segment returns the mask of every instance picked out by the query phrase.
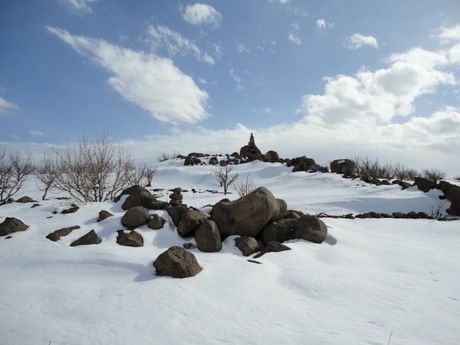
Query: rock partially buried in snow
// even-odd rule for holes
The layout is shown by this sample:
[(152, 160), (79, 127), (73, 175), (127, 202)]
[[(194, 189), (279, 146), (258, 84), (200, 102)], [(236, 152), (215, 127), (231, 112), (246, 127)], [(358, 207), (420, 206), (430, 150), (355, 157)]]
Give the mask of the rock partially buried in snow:
[(138, 247), (142, 247), (144, 243), (143, 237), (138, 233), (133, 230), (128, 233), (125, 233), (124, 230), (118, 230), (117, 242), (118, 244), (123, 246)]
[(94, 230), (92, 230), (86, 234), (70, 244), (71, 247), (79, 246), (81, 245), (85, 245), (100, 244), (101, 242), (101, 240), (97, 235)]
[(155, 230), (158, 230), (163, 228), (166, 222), (163, 218), (156, 214), (151, 214), (150, 217), (148, 224), (148, 227)]
[(16, 218), (12, 217), (7, 217), (4, 222), (3, 221), (0, 225), (0, 236), (5, 236), (16, 232), (23, 231), (27, 230), (29, 227), (20, 220)]
[(272, 241), (282, 242), (293, 239), (302, 239), (316, 243), (321, 243), (326, 239), (327, 233), (327, 227), (325, 223), (317, 217), (309, 215), (304, 215), (299, 218), (283, 219), (275, 223), (270, 223), (264, 228), (262, 233), (263, 237), (263, 242), (267, 245)]
[(242, 236), (235, 239), (235, 246), (241, 251), (244, 256), (249, 256), (259, 251), (260, 251), (259, 244), (255, 238), (254, 237), (246, 236)]
[(214, 206), (211, 219), (215, 221), (220, 231), (223, 238), (233, 235), (248, 236), (255, 236), (270, 220), (282, 218), (283, 208), (285, 211), (285, 206), (281, 205), (280, 201), (276, 199), (270, 191), (264, 187), (260, 187), (249, 194), (237, 200), (229, 202), (219, 202)]
[(272, 241), (268, 243), (268, 244), (260, 253), (254, 256), (254, 258), (259, 258), (265, 254), (271, 252), (279, 252), (284, 251), (291, 250), (291, 248), (287, 246), (275, 241)]
[(72, 231), (80, 228), (80, 226), (71, 226), (73, 227), (69, 227), (57, 230), (47, 235), (46, 238), (52, 241), (57, 241), (62, 237), (64, 237), (71, 233)]
[(156, 276), (170, 276), (174, 278), (186, 278), (194, 276), (201, 272), (202, 268), (198, 263), (194, 255), (183, 248), (177, 246), (173, 246), (158, 256), (156, 260), (153, 263), (156, 270)]
[(134, 229), (138, 227), (147, 223), (150, 217), (149, 211), (147, 209), (142, 206), (136, 206), (131, 208), (122, 216), (121, 223), (129, 229)]
[(108, 218), (113, 216), (113, 214), (105, 210), (101, 210), (99, 213), (98, 219), (97, 221), (99, 222), (104, 220)]

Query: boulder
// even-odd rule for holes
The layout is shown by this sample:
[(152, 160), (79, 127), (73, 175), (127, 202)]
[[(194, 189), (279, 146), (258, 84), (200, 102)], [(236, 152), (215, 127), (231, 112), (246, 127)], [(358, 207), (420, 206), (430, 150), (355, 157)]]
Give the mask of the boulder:
[(460, 216), (460, 187), (456, 185), (450, 183), (446, 181), (441, 181), (439, 184), (439, 188), (443, 191), (445, 199), (450, 200), (451, 204), (450, 208), (446, 210), (447, 213), (453, 216)]
[(109, 212), (105, 210), (101, 210), (99, 213), (99, 215), (97, 221), (99, 222), (104, 220), (108, 218), (113, 216), (114, 215)]
[(330, 163), (330, 169), (332, 173), (343, 174), (346, 176), (353, 176), (354, 174), (354, 170), (356, 165), (355, 162), (349, 159), (337, 159), (339, 160), (335, 160)]
[(268, 244), (260, 253), (254, 256), (254, 258), (258, 258), (262, 256), (267, 253), (272, 252), (279, 252), (284, 251), (291, 250), (291, 248), (287, 246), (275, 241), (272, 241), (268, 243)]
[(257, 159), (261, 159), (263, 156), (261, 152), (257, 146), (256, 147), (255, 140), (253, 134), (254, 133), (251, 133), (248, 145), (241, 147), (239, 156), (243, 157), (247, 157), (249, 162), (250, 161), (257, 160)]
[(6, 218), (0, 225), (0, 236), (5, 236), (16, 232), (23, 231), (27, 230), (29, 227), (20, 220), (16, 218), (12, 217), (6, 217)]
[(259, 243), (257, 241), (254, 237), (246, 236), (242, 236), (235, 239), (235, 246), (241, 251), (244, 256), (249, 256), (259, 251), (260, 251)]
[(76, 205), (71, 205), (71, 207), (67, 209), (62, 210), (61, 214), (71, 214), (77, 212), (79, 209), (80, 208)]
[(194, 255), (183, 248), (177, 246), (173, 246), (158, 256), (156, 260), (153, 263), (156, 270), (156, 276), (170, 276), (174, 278), (185, 278), (194, 276), (199, 273), (202, 269), (198, 263)]
[(142, 206), (147, 209), (151, 209), (158, 210), (166, 208), (167, 203), (162, 201), (158, 201), (148, 190), (140, 186), (136, 185), (123, 190), (121, 194), (114, 198), (114, 201), (117, 202), (121, 199), (121, 196), (126, 195), (130, 195), (125, 201), (122, 206), (122, 210), (128, 210), (133, 207)]
[(25, 197), (22, 197), (15, 202), (22, 203), (26, 203), (37, 202), (31, 198), (27, 196), (23, 196)]
[(92, 230), (86, 234), (70, 244), (71, 247), (83, 245), (101, 244), (101, 240), (97, 235), (94, 230)]
[(127, 233), (123, 230), (118, 230), (117, 233), (118, 233), (117, 240), (116, 240), (118, 244), (125, 246), (136, 247), (142, 247), (144, 243), (143, 238), (141, 235), (133, 230), (128, 233)]
[(217, 225), (223, 238), (233, 235), (248, 236), (254, 236), (271, 220), (275, 218), (278, 219), (281, 215), (281, 207), (280, 202), (276, 199), (270, 191), (264, 187), (260, 187), (243, 197), (234, 201), (226, 202), (220, 202), (215, 205), (213, 209), (211, 218)]
[(142, 206), (136, 206), (131, 208), (122, 216), (121, 223), (129, 229), (134, 229), (145, 224), (149, 221), (150, 215), (148, 210)]
[(267, 162), (273, 163), (280, 162), (280, 159), (279, 155), (276, 151), (270, 150), (264, 156), (264, 160)]
[(294, 167), (292, 171), (295, 172), (303, 171), (308, 172), (316, 172), (318, 171), (323, 172), (327, 172), (328, 169), (320, 166), (312, 159), (305, 156), (301, 156), (303, 157), (299, 157), (291, 159), (291, 163)]
[(426, 193), (427, 192), (432, 189), (434, 189), (438, 187), (438, 185), (434, 182), (430, 180), (424, 178), (418, 177), (416, 177), (414, 181), (414, 186), (417, 186), (418, 189)]
[(393, 218), (397, 219), (401, 219), (406, 217), (406, 214), (402, 212), (393, 212), (392, 215)]
[(188, 210), (188, 208), (186, 206), (182, 205), (177, 205), (175, 206), (167, 206), (165, 209), (172, 220), (174, 225), (177, 226), (178, 226), (179, 223), (181, 218)]
[(62, 237), (64, 237), (71, 233), (72, 231), (80, 228), (80, 226), (73, 226), (71, 227), (63, 228), (55, 231), (47, 235), (46, 238), (52, 241), (57, 241)]
[(162, 229), (164, 225), (166, 222), (164, 219), (156, 214), (151, 214), (150, 217), (148, 224), (148, 227), (152, 229), (157, 230)]
[(207, 220), (197, 228), (195, 232), (195, 241), (196, 239), (198, 249), (203, 252), (219, 252), (222, 248), (222, 243), (220, 233), (216, 223), (211, 220)]
[(298, 218), (283, 219), (275, 223), (268, 224), (262, 231), (263, 239), (264, 244), (268, 245), (271, 241), (282, 242), (293, 239), (301, 239), (316, 243), (321, 243), (326, 239), (327, 233), (327, 226), (322, 220), (315, 216), (308, 215), (304, 215)]
[(181, 236), (189, 236), (193, 235), (196, 229), (204, 223), (205, 223), (208, 218), (205, 214), (198, 210), (189, 210), (183, 214), (181, 218), (177, 227), (178, 231)]

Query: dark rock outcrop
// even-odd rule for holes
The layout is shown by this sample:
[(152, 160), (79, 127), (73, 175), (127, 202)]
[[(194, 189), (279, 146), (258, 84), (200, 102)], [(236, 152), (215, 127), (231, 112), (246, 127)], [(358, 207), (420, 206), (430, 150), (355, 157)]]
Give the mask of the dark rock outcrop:
[(248, 145), (241, 147), (240, 152), (240, 156), (243, 157), (247, 157), (247, 161), (259, 160), (263, 158), (263, 156), (261, 152), (257, 146), (256, 147), (255, 140), (253, 134), (254, 133), (251, 133)]
[(129, 229), (134, 229), (145, 224), (149, 221), (150, 215), (148, 210), (142, 206), (136, 206), (131, 208), (122, 216), (121, 223)]
[(257, 241), (254, 237), (246, 236), (242, 236), (235, 239), (235, 246), (241, 251), (244, 256), (249, 256), (259, 251), (260, 251), (259, 243)]
[(442, 181), (439, 183), (439, 187), (444, 194), (444, 197), (451, 202), (451, 204), (450, 208), (446, 210), (448, 214), (452, 215), (453, 216), (460, 216), (460, 187), (456, 185), (454, 185), (446, 181)]
[(414, 181), (414, 186), (417, 186), (418, 189), (426, 193), (427, 192), (432, 189), (434, 189), (438, 187), (438, 185), (434, 182), (430, 180), (424, 178), (418, 177), (416, 177)]
[(174, 278), (185, 278), (194, 276), (201, 272), (202, 268), (198, 263), (195, 256), (193, 254), (181, 247), (173, 246), (158, 256), (156, 260), (153, 263), (156, 270), (156, 276), (170, 276)]
[(12, 217), (6, 217), (6, 218), (0, 225), (0, 236), (5, 236), (13, 233), (27, 230), (29, 227), (20, 220), (16, 218)]
[(64, 237), (71, 233), (72, 231), (80, 228), (80, 226), (71, 226), (73, 227), (68, 227), (57, 230), (47, 235), (46, 238), (52, 241), (57, 241), (62, 237)]
[(198, 210), (189, 210), (183, 214), (181, 218), (177, 227), (178, 232), (182, 236), (190, 236), (194, 234), (195, 230), (199, 227), (204, 223), (205, 223), (208, 218), (205, 214)]
[(15, 202), (22, 203), (28, 203), (37, 202), (31, 198), (27, 196), (24, 196), (22, 197)]
[(326, 239), (327, 233), (327, 226), (322, 220), (317, 217), (309, 215), (303, 215), (302, 217), (295, 219), (296, 218), (288, 219), (283, 219), (275, 223), (268, 224), (262, 231), (263, 239), (264, 244), (268, 245), (271, 241), (282, 242), (293, 239), (301, 239), (316, 243), (321, 243)]
[(195, 232), (195, 241), (196, 239), (198, 249), (203, 252), (219, 252), (222, 248), (222, 243), (220, 233), (216, 223), (211, 220), (207, 220), (197, 228)]
[(119, 201), (123, 195), (130, 195), (125, 201), (122, 206), (122, 210), (128, 210), (133, 207), (142, 206), (147, 209), (151, 209), (158, 210), (166, 208), (167, 203), (163, 201), (158, 201), (153, 194), (152, 194), (146, 189), (140, 186), (136, 185), (123, 190), (121, 194), (114, 198), (115, 203)]
[(92, 230), (86, 234), (70, 244), (71, 248), (72, 247), (83, 245), (89, 245), (96, 244), (96, 245), (101, 243), (101, 240), (97, 235), (94, 230)]
[(133, 230), (128, 233), (127, 233), (123, 230), (118, 230), (117, 243), (124, 246), (137, 247), (142, 247), (144, 243), (143, 238), (141, 235)]
[(330, 164), (330, 169), (332, 173), (343, 174), (346, 176), (353, 176), (354, 174), (354, 170), (356, 165), (355, 162), (349, 159), (339, 159), (337, 160), (333, 160)]
[(255, 236), (267, 223), (273, 219), (277, 219), (282, 218), (282, 206), (269, 190), (264, 187), (260, 187), (247, 195), (237, 200), (228, 202), (220, 202), (215, 205), (213, 209), (211, 219), (215, 221), (223, 238), (233, 235), (248, 236)]
[(163, 228), (166, 221), (161, 217), (156, 214), (151, 214), (150, 217), (148, 224), (148, 227), (155, 230), (158, 230)]

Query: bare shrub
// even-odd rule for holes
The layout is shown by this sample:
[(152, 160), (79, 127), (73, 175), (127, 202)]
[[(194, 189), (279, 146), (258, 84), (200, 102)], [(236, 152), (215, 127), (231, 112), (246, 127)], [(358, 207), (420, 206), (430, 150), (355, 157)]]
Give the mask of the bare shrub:
[(213, 172), (217, 181), (219, 182), (220, 186), (224, 188), (224, 195), (227, 195), (228, 189), (229, 186), (235, 181), (236, 181), (239, 175), (237, 174), (236, 174), (232, 176), (230, 174), (233, 169), (233, 166), (229, 165), (225, 165), (227, 166), (222, 167), (218, 170), (214, 171)]
[(250, 174), (249, 172), (244, 180), (240, 180), (234, 187), (235, 189), (238, 193), (240, 197), (243, 197), (247, 195), (252, 192), (255, 188), (254, 180)]
[(132, 173), (132, 178), (130, 183), (134, 185), (138, 185), (144, 187), (151, 187), (151, 184), (154, 177), (157, 173), (157, 171), (156, 167), (143, 163), (143, 164), (138, 165), (134, 171)]
[(6, 150), (2, 149), (0, 152), (0, 202), (7, 200), (20, 191), (25, 185), (28, 175), (32, 174), (35, 169), (30, 156), (22, 156), (18, 153), (11, 153), (7, 154)]
[(55, 184), (58, 172), (58, 164), (55, 158), (55, 156), (48, 152), (44, 154), (34, 172), (39, 188), (44, 191), (42, 198), (42, 200), (45, 200), (48, 192)]
[(359, 176), (372, 177), (376, 178), (381, 177), (385, 172), (385, 168), (379, 164), (379, 160), (377, 159), (373, 160), (367, 156), (365, 157), (356, 157), (351, 159), (355, 162), (355, 169), (354, 173)]
[(437, 183), (441, 180), (445, 178), (446, 174), (445, 172), (440, 170), (434, 169), (425, 169), (422, 174), (422, 178), (423, 177), (435, 183)]
[(180, 154), (179, 152), (175, 151), (171, 152), (173, 153), (162, 152), (157, 158), (158, 163), (159, 162), (163, 162), (169, 160), (169, 159), (173, 159), (177, 158)]
[(138, 172), (130, 153), (124, 149), (121, 143), (116, 142), (105, 134), (99, 138), (90, 142), (85, 136), (78, 145), (72, 145), (68, 144), (66, 148), (62, 149), (55, 149), (57, 168), (57, 172), (54, 186), (58, 189), (67, 193), (78, 200), (86, 202), (105, 201), (112, 198), (140, 177), (135, 175)]

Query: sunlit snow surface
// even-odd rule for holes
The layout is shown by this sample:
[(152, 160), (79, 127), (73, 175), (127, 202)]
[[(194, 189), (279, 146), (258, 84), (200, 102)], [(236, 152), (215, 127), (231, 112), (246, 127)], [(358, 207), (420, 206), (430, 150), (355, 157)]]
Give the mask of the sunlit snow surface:
[[(0, 207), (0, 223), (6, 217), (17, 217), (31, 227), (27, 231), (13, 234), (11, 239), (0, 238), (0, 345), (23, 345), (168, 344), (387, 344), (391, 337), (391, 345), (460, 344), (460, 221), (441, 222), (430, 220), (364, 219), (323, 219), (329, 228), (330, 238), (320, 245), (298, 240), (285, 243), (293, 250), (277, 253), (269, 253), (260, 258), (261, 265), (248, 262), (234, 245), (234, 237), (227, 238), (220, 253), (204, 253), (191, 249), (203, 269), (197, 276), (183, 280), (156, 276), (152, 262), (161, 253), (172, 245), (181, 245), (188, 241), (177, 235), (166, 211), (153, 211), (168, 221), (163, 229), (156, 231), (144, 226), (136, 230), (144, 236), (144, 248), (123, 247), (116, 244), (116, 230), (124, 229), (119, 220), (123, 214), (120, 203), (85, 203), (76, 214), (52, 214), (69, 206), (71, 201), (50, 199), (31, 209), (31, 204), (11, 204)], [(369, 212), (422, 211), (429, 213), (440, 206), (445, 210), (450, 203), (440, 203), (438, 190), (425, 194), (413, 188), (401, 192), (399, 186), (373, 186), (331, 174), (292, 173), (290, 169), (278, 164), (255, 162), (234, 167), (242, 180), (249, 172), (257, 186), (265, 186), (278, 198), (284, 199), (290, 208), (313, 214), (321, 213), (338, 214)], [(184, 203), (197, 208), (216, 203), (225, 196), (204, 191), (221, 189), (211, 172), (217, 168), (209, 166), (182, 167), (183, 160), (161, 162), (152, 187), (168, 189), (181, 187), (190, 191), (184, 193)], [(70, 243), (93, 228), (103, 240), (100, 245), (69, 247)], [(56, 243), (44, 238), (51, 231), (74, 225), (82, 226)], [(31, 181), (26, 190), (16, 197), (27, 195), (39, 200), (42, 194)], [(116, 216), (98, 223), (96, 216), (104, 208)], [(230, 200), (239, 195), (231, 188)], [(166, 190), (159, 199), (168, 201)]]

